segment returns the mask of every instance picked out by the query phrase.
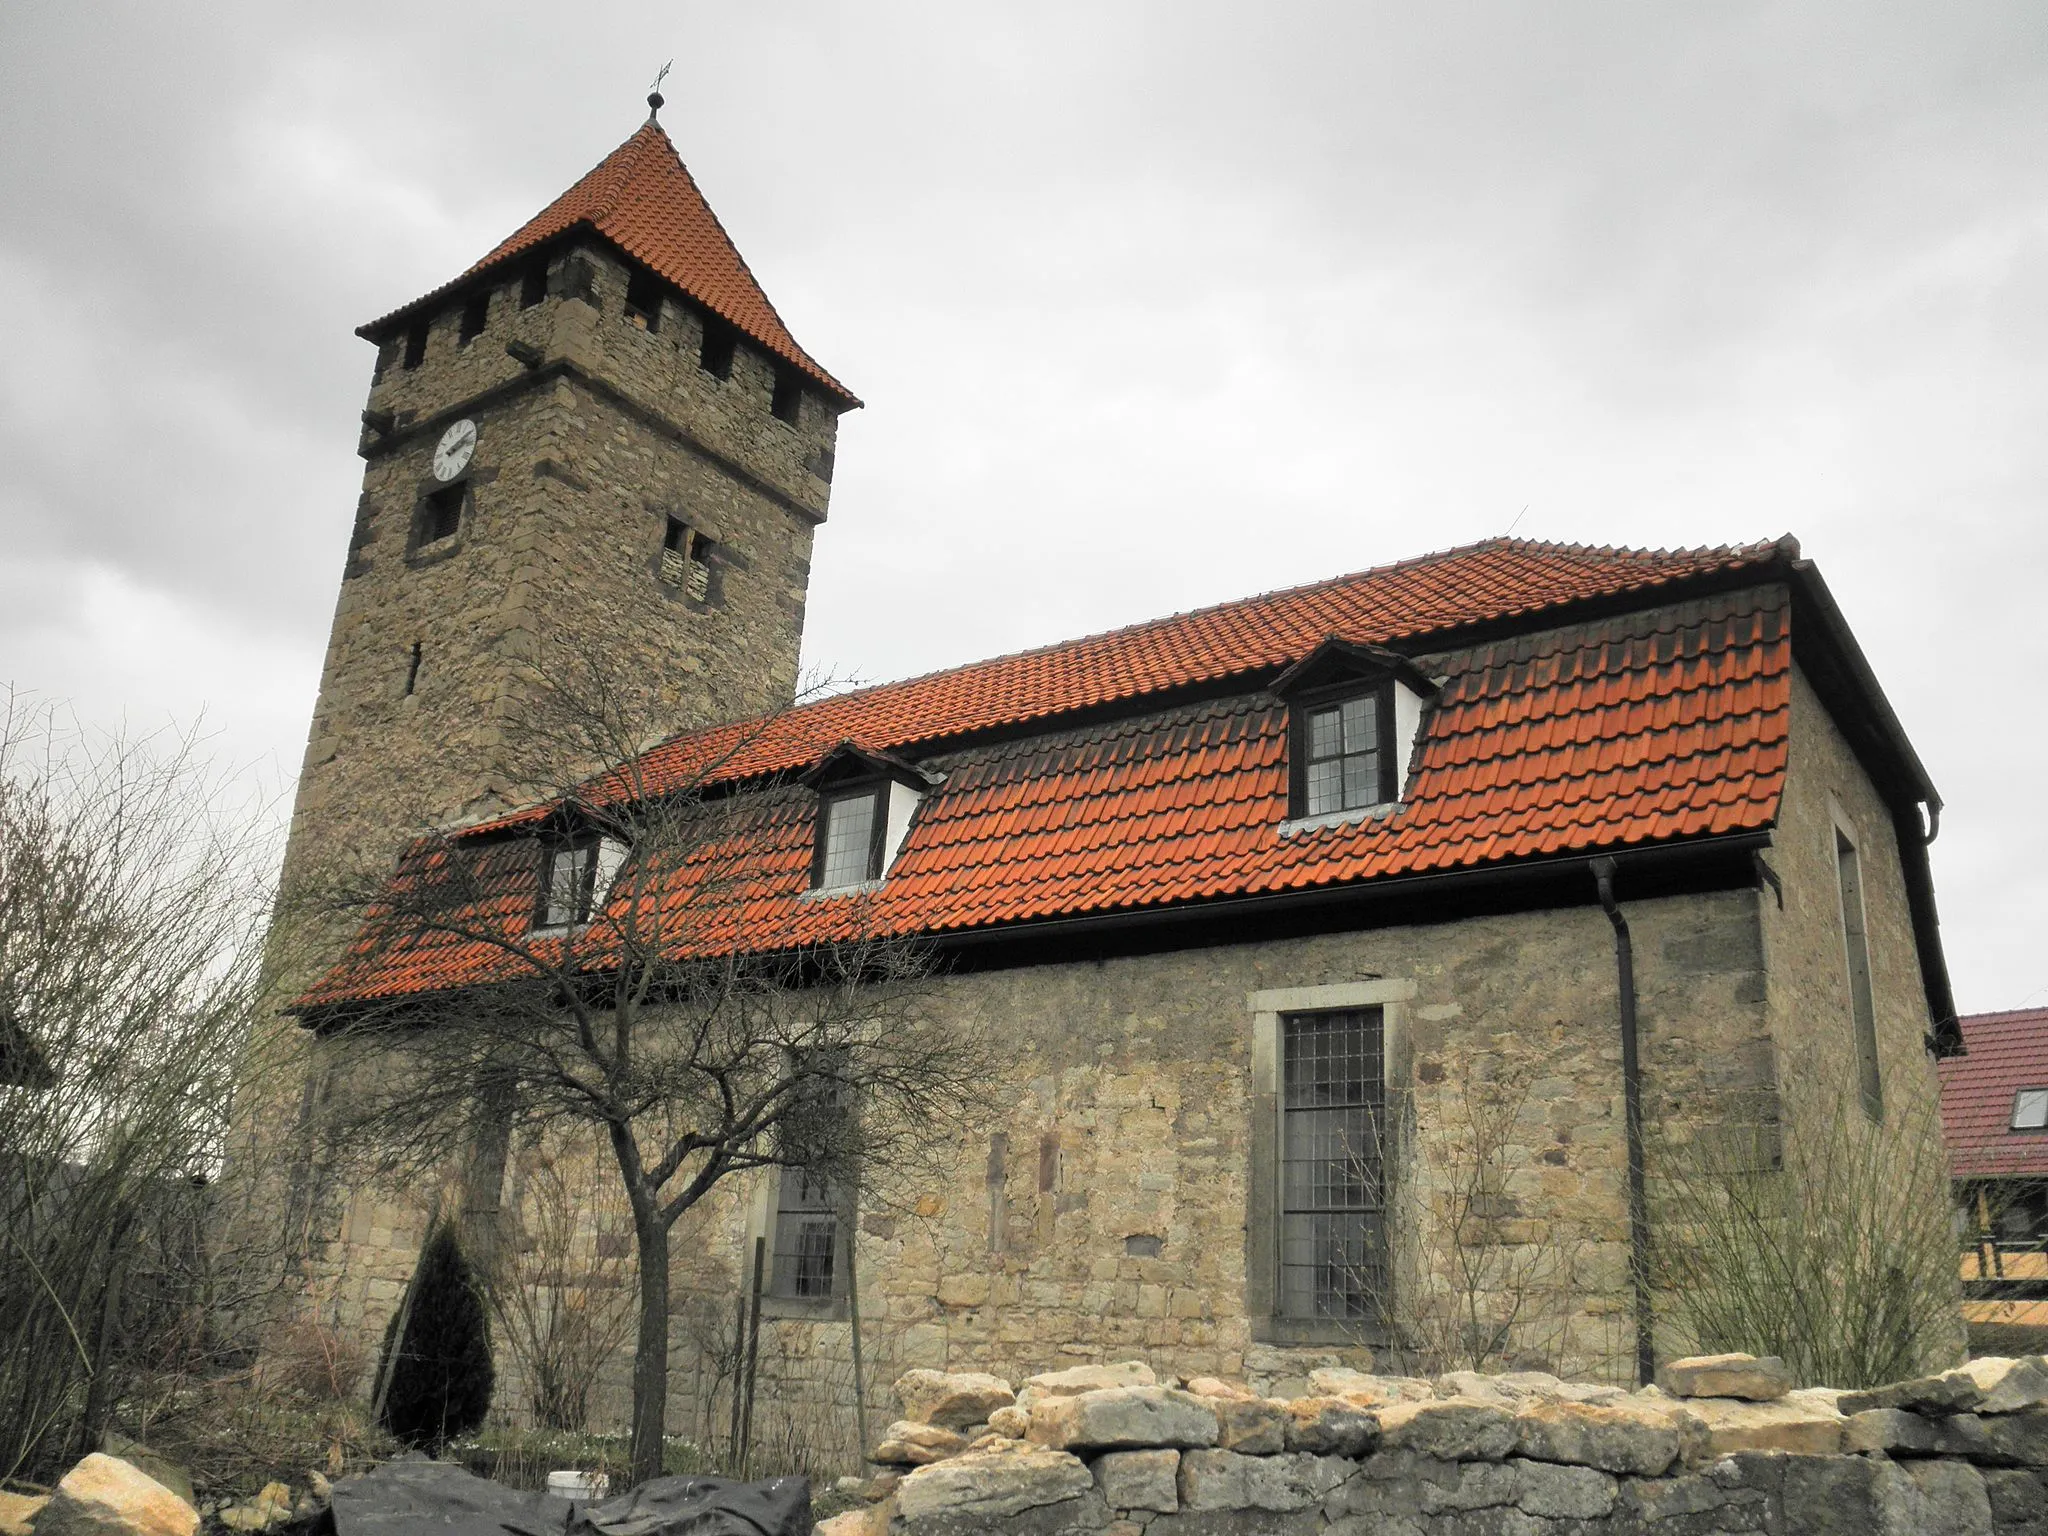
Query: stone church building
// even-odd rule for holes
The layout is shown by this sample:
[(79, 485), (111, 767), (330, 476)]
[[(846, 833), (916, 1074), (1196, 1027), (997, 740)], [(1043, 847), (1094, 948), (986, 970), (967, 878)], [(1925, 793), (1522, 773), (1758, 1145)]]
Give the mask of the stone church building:
[[(348, 851), (393, 860), (422, 823), (465, 828), (526, 872), (521, 922), (596, 918), (601, 880), (566, 914), (546, 888), (561, 853), (520, 816), (501, 746), (525, 677), (593, 644), (673, 732), (644, 762), (717, 760), (716, 785), (765, 807), (749, 872), (764, 933), (921, 935), (940, 963), (930, 1006), (1000, 1034), (1008, 1066), (987, 1084), (983, 1124), (911, 1218), (813, 1198), (772, 1171), (733, 1181), (678, 1233), (673, 1425), (710, 1423), (753, 1238), (768, 1242), (763, 1373), (810, 1391), (846, 1368), (856, 1301), (873, 1400), (900, 1367), (949, 1364), (1013, 1374), (1139, 1354), (1163, 1372), (1281, 1377), (1295, 1360), (1399, 1348), (1356, 1277), (1396, 1274), (1436, 1208), (1425, 1197), (1481, 1082), (1511, 1086), (1510, 1127), (1486, 1230), (1504, 1244), (1572, 1243), (1572, 1315), (1535, 1353), (1562, 1369), (1632, 1371), (1630, 1092), (1653, 1147), (1735, 1115), (1787, 1124), (1839, 1094), (1873, 1122), (1933, 1103), (1936, 1057), (1957, 1045), (1928, 866), (1941, 802), (1816, 569), (1793, 540), (1674, 552), (1495, 540), (800, 705), (736, 749), (733, 722), (785, 710), (795, 686), (814, 530), (828, 515), (838, 417), (861, 402), (793, 339), (652, 115), (637, 134), (464, 274), (361, 329), (378, 351), (359, 451), (367, 465), (292, 826), (292, 869)], [(311, 1296), (374, 1335), (399, 1301), (425, 1218), (393, 1191), (327, 1187), (305, 1264)], [(321, 1026), (368, 996), (432, 1000), (483, 975), (478, 956), (446, 944), (337, 966), (297, 1004), (315, 1063)], [(1361, 1173), (1349, 1136), (1391, 1125)], [(517, 1156), (501, 1194), (517, 1221)]]

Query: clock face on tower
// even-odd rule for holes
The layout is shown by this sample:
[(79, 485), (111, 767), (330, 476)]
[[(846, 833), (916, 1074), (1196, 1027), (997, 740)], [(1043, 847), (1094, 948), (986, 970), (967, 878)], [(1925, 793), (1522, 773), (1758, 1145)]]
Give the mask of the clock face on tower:
[(453, 479), (468, 466), (476, 445), (478, 432), (473, 420), (465, 419), (452, 424), (441, 437), (435, 451), (432, 467), (435, 479), (445, 482)]

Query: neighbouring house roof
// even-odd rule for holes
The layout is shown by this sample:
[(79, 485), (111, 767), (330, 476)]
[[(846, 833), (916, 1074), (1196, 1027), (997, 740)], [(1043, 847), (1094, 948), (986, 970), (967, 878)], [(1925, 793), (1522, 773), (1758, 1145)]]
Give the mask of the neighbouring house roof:
[[(636, 766), (646, 793), (717, 780), (747, 787), (728, 801), (742, 877), (721, 866), (718, 915), (693, 925), (690, 946), (712, 950), (878, 934), (952, 935), (1092, 914), (1176, 907), (1759, 831), (1774, 824), (1786, 770), (1792, 667), (1791, 543), (1677, 552), (1616, 551), (1493, 539), (1482, 544), (809, 704), (774, 717), (682, 736), (652, 749)], [(1442, 683), (1423, 726), (1406, 800), (1393, 815), (1283, 834), (1287, 797), (1285, 709), (1265, 686), (1331, 637), (1401, 650)], [(795, 776), (845, 742), (945, 776), (925, 797), (881, 888), (856, 898), (819, 898), (808, 892), (816, 798)], [(503, 954), (488, 942), (427, 934), (396, 948), (365, 943), (302, 1003), (305, 1008), (479, 984), (506, 974)], [(551, 810), (541, 806), (460, 833), (485, 870), (489, 920), (525, 929), (535, 906), (538, 862), (529, 833)], [(664, 900), (686, 909), (707, 873), (703, 864), (665, 878)], [(620, 792), (599, 781), (591, 799)]]
[(842, 406), (857, 407), (862, 403), (797, 343), (703, 195), (665, 131), (651, 119), (581, 179), (453, 281), (358, 329), (371, 340), (389, 333), (398, 322), (547, 241), (582, 226), (599, 235), (829, 392)]
[(1939, 1065), (1944, 1133), (1954, 1177), (2015, 1176), (2048, 1176), (2048, 1131), (2015, 1132), (2010, 1129), (2015, 1093), (2022, 1088), (2048, 1088), (2048, 1008), (2015, 1010), (1962, 1017), (1959, 1022), (1967, 1054), (1942, 1060)]

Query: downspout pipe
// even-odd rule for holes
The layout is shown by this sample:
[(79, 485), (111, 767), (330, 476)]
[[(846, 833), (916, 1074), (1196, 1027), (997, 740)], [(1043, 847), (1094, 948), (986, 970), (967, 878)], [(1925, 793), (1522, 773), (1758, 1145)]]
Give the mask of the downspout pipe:
[(1637, 1380), (1640, 1385), (1650, 1385), (1655, 1379), (1656, 1366), (1650, 1268), (1650, 1233), (1647, 1200), (1637, 999), (1631, 932), (1614, 896), (1615, 860), (1603, 855), (1589, 861), (1601, 905), (1614, 929), (1624, 1092), (1630, 1247), (1629, 1265), (1634, 1305)]

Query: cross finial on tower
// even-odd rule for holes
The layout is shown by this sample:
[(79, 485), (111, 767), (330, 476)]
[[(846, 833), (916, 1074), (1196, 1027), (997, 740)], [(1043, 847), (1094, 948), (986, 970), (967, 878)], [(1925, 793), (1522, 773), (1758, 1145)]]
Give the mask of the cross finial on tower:
[(649, 123), (656, 121), (656, 115), (665, 101), (660, 89), (661, 85), (672, 65), (672, 60), (664, 64), (659, 72), (647, 98), (650, 110)]

